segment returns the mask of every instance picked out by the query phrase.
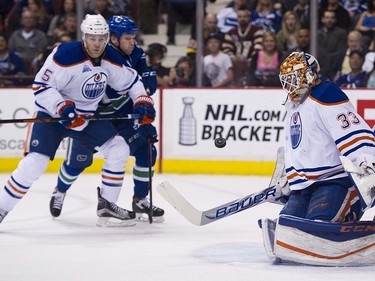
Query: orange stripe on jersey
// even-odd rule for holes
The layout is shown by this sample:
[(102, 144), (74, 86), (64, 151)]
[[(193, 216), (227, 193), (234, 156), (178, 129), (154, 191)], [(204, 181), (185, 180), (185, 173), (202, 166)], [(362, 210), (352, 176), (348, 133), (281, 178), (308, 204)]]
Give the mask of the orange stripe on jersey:
[(279, 240), (277, 240), (276, 243), (278, 245), (289, 250), (299, 253), (317, 258), (329, 260), (339, 260), (355, 254), (375, 246), (375, 242), (368, 245), (359, 249), (340, 255), (336, 256), (328, 256), (319, 254), (309, 251), (290, 245)]
[(310, 95), (309, 94), (309, 98), (320, 104), (327, 106), (333, 106), (346, 103), (350, 100), (346, 99), (348, 100), (339, 101), (341, 102), (331, 103), (325, 103), (314, 98)]
[(102, 179), (103, 178), (111, 180), (122, 180), (125, 178), (123, 177), (118, 178), (114, 177), (111, 177), (104, 175), (102, 175)]
[(24, 192), (18, 189), (14, 186), (13, 186), (9, 180), (8, 179), (7, 186), (11, 187), (11, 189), (13, 189), (16, 193), (24, 195), (27, 193), (25, 192)]
[(42, 86), (36, 86), (31, 88), (33, 89), (31, 90), (35, 91), (39, 90)]
[(343, 145), (339, 147), (339, 151), (341, 152), (342, 151), (353, 144), (362, 140), (369, 140), (375, 142), (375, 138), (370, 136), (364, 136), (356, 138), (349, 142), (344, 144)]

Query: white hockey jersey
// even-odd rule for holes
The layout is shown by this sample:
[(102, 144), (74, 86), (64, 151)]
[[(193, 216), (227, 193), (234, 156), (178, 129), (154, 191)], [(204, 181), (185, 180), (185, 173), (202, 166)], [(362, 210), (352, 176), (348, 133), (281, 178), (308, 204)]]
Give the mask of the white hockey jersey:
[(134, 69), (124, 66), (126, 60), (111, 46), (107, 45), (101, 59), (93, 59), (89, 57), (85, 51), (81, 42), (73, 42), (60, 45), (53, 50), (36, 76), (33, 85), (34, 94), (36, 99), (36, 110), (45, 112), (53, 117), (58, 117), (56, 110), (58, 104), (65, 100), (71, 100), (75, 102), (76, 108), (79, 114), (91, 115), (95, 113), (99, 102), (102, 98), (105, 92), (107, 84), (120, 93), (128, 93), (134, 102), (138, 96), (146, 94), (146, 92), (140, 78)]
[(291, 190), (298, 190), (306, 188), (317, 181), (328, 180), (347, 176), (339, 158), (340, 154), (346, 156), (353, 161), (361, 153), (366, 153), (375, 154), (375, 140), (373, 132), (366, 123), (356, 112), (345, 93), (341, 91), (336, 84), (329, 82), (325, 82), (313, 88), (308, 98), (301, 104), (289, 110), (286, 117), (285, 130), (286, 137), (285, 142), (285, 167), (287, 176)]

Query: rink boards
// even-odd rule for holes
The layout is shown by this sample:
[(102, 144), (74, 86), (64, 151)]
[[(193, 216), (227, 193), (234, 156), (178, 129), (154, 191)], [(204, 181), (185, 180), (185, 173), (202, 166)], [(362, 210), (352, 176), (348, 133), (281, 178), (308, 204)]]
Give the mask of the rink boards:
[[(153, 96), (158, 115), (154, 124), (158, 129), (159, 134), (158, 151), (157, 172), (192, 174), (201, 173), (206, 174), (263, 175), (270, 175), (273, 169), (277, 148), (283, 144), (284, 134), (283, 125), (285, 120), (286, 110), (282, 104), (287, 94), (282, 89), (258, 89), (254, 88), (244, 89), (187, 89), (179, 88), (177, 89), (160, 89)], [(16, 167), (23, 154), (23, 147), (27, 129), (27, 124), (0, 124), (0, 172), (10, 172)], [(34, 97), (31, 89), (27, 88), (11, 89), (0, 89), (0, 96), (2, 101), (0, 105), (0, 119), (30, 118), (34, 110)], [(375, 89), (362, 89), (360, 90), (345, 90), (357, 110), (373, 129), (375, 122)], [(48, 172), (56, 172), (65, 154), (67, 141), (63, 141), (56, 155), (56, 160), (50, 163)], [(104, 160), (97, 154), (93, 165), (86, 172), (99, 172)], [(221, 149), (214, 147), (214, 140), (218, 137), (223, 137), (227, 139), (227, 145)], [(126, 170), (130, 171), (135, 159), (130, 159)]]

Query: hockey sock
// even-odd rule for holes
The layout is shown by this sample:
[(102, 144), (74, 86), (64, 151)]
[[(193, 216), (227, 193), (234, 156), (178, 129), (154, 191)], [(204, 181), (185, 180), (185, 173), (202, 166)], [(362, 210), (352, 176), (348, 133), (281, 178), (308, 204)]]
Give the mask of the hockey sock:
[[(135, 165), (134, 164), (133, 171), (134, 191), (134, 195), (139, 198), (143, 198), (147, 196), (149, 192), (149, 176), (148, 167), (142, 167)], [(152, 167), (152, 174), (154, 170), (154, 167)]]
[(111, 171), (106, 169), (102, 169), (101, 173), (102, 177), (101, 188), (101, 196), (107, 200), (107, 201), (115, 203), (118, 199), (121, 189), (124, 177), (125, 172), (124, 171), (118, 172)]
[(14, 207), (23, 197), (25, 195), (32, 184), (35, 181), (42, 175), (48, 166), (49, 158), (48, 156), (37, 153), (29, 153), (26, 157), (21, 160), (16, 170), (12, 174), (3, 188), (0, 189), (0, 208), (7, 211), (11, 211)]
[(62, 164), (58, 173), (57, 187), (59, 191), (65, 193), (75, 181), (79, 175), (83, 172), (84, 169), (78, 169), (70, 167), (66, 162), (65, 160)]

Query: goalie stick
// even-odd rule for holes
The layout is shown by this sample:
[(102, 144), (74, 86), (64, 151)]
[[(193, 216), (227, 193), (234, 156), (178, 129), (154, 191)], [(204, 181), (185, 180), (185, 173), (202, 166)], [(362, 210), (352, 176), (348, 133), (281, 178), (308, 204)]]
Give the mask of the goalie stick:
[[(195, 225), (200, 226), (208, 224), (229, 216), (251, 208), (265, 202), (280, 203), (279, 201), (283, 196), (281, 189), (282, 184), (280, 182), (284, 173), (284, 153), (283, 148), (279, 148), (278, 152), (276, 165), (269, 187), (263, 190), (251, 194), (244, 197), (204, 211), (199, 210), (189, 203), (170, 183), (166, 181), (160, 184), (157, 188), (158, 191), (166, 201), (170, 204), (182, 215), (190, 222)], [(284, 185), (287, 183), (285, 180)]]

